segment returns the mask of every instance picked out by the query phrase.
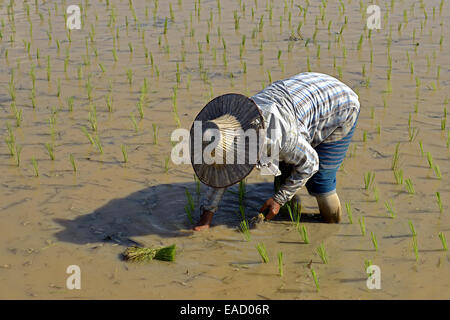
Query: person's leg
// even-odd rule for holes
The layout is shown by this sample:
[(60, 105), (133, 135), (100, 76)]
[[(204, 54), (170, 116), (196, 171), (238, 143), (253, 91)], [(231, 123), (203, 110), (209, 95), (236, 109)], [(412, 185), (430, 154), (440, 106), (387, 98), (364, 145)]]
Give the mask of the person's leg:
[(315, 196), (319, 207), (319, 210), (325, 222), (330, 223), (339, 223), (342, 216), (342, 210), (339, 198), (336, 192), (336, 174), (340, 166), (344, 159), (353, 135), (356, 124), (355, 124), (346, 136), (341, 140), (329, 143), (320, 143), (315, 149), (319, 157), (319, 171), (309, 179), (306, 185), (308, 191), (311, 195)]

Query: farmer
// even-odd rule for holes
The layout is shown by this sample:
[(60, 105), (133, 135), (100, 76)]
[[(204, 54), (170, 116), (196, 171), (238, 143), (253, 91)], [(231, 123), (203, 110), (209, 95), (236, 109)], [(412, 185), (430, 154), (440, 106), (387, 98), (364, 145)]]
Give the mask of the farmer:
[[(197, 231), (209, 228), (214, 214), (217, 210), (226, 188), (242, 180), (256, 167), (266, 174), (275, 176), (274, 182), (275, 188), (274, 194), (262, 205), (260, 212), (268, 211), (265, 217), (268, 221), (279, 213), (280, 207), (293, 198), (297, 191), (306, 185), (307, 191), (316, 198), (321, 216), (326, 223), (339, 223), (341, 219), (341, 205), (336, 190), (336, 173), (344, 159), (356, 125), (360, 108), (357, 94), (346, 85), (329, 75), (308, 72), (298, 74), (287, 79), (276, 81), (250, 98), (237, 94), (226, 94), (213, 99), (197, 116), (194, 123), (201, 123), (201, 135), (193, 138), (194, 124), (191, 130), (191, 160), (195, 173), (204, 184), (208, 185), (208, 189), (202, 198), (200, 208), (200, 220), (193, 229)], [(237, 152), (242, 132), (250, 129), (260, 132), (256, 148), (248, 143)], [(224, 158), (235, 151), (246, 159), (243, 163), (237, 163), (236, 156), (231, 164)], [(215, 143), (215, 148), (209, 157), (205, 156), (208, 145)], [(202, 141), (200, 150), (193, 147), (199, 137)], [(214, 136), (213, 132), (218, 132), (218, 136)]]

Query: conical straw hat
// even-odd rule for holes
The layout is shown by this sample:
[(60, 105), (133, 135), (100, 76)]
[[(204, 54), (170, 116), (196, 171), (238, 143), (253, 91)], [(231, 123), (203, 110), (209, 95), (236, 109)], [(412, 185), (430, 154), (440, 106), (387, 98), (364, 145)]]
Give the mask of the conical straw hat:
[[(191, 139), (190, 143), (191, 161), (195, 173), (201, 182), (209, 186), (217, 188), (227, 187), (241, 181), (252, 171), (256, 164), (255, 159), (259, 159), (260, 144), (259, 137), (259, 130), (263, 128), (263, 117), (254, 101), (241, 94), (224, 94), (210, 101), (200, 112), (194, 120), (201, 122), (201, 135), (195, 135), (193, 123), (190, 133)], [(251, 147), (248, 139), (244, 139), (243, 133), (253, 130), (257, 139)], [(217, 144), (216, 152), (212, 152), (214, 159), (209, 156), (210, 152), (204, 152), (206, 147), (212, 144)], [(213, 132), (219, 133), (218, 140), (208, 140)], [(195, 148), (196, 139), (201, 139), (197, 143)]]

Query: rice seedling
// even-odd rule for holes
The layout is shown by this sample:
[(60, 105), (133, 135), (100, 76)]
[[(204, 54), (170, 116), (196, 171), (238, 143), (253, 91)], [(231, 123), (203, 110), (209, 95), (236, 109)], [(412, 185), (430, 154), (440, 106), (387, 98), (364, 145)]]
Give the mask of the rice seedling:
[(395, 218), (396, 217), (396, 213), (395, 213), (393, 205), (393, 201), (391, 200), (389, 201), (385, 201), (385, 203), (384, 203), (387, 210), (390, 215), (391, 218)]
[(280, 251), (278, 254), (278, 268), (280, 277), (283, 277), (283, 253)]
[(442, 173), (441, 175), (440, 167), (437, 165), (436, 164), (433, 168), (436, 176), (440, 181), (442, 178)]
[(126, 249), (123, 255), (124, 260), (134, 262), (148, 262), (152, 260), (171, 261), (175, 261), (176, 251), (176, 245), (175, 244), (165, 247), (157, 248), (153, 248), (131, 247)]
[(34, 171), (35, 176), (37, 177), (39, 176), (38, 165), (36, 160), (34, 156), (33, 158), (32, 156), (31, 161)]
[(297, 226), (297, 229), (305, 244), (309, 244), (310, 242), (308, 235), (307, 230), (305, 226), (306, 225), (300, 225), (302, 226)]
[(157, 125), (153, 123), (152, 125), (153, 129), (153, 144), (158, 144), (158, 135), (159, 129)]
[(403, 183), (403, 170), (401, 169), (397, 169), (393, 171), (396, 182), (398, 185), (402, 185)]
[(351, 204), (350, 202), (346, 202), (345, 205), (347, 214), (350, 224), (353, 224), (353, 218)]
[(21, 146), (17, 144), (15, 144), (15, 151), (16, 163), (17, 167), (20, 167), (21, 158), (22, 146)]
[(419, 146), (422, 158), (424, 155), (424, 151), (422, 141), (419, 141)]
[(411, 178), (409, 178), (405, 180), (405, 187), (408, 193), (411, 194), (415, 194), (415, 191)]
[(324, 247), (324, 246), (323, 242), (316, 250), (319, 255), (321, 259), (324, 264), (328, 264), (328, 255)]
[(365, 190), (369, 190), (374, 184), (375, 177), (375, 173), (370, 171), (364, 174), (364, 188)]
[(132, 122), (135, 132), (138, 133), (139, 129), (139, 128), (134, 115), (132, 112), (130, 115), (130, 118)]
[(410, 230), (413, 236), (417, 236), (417, 234), (414, 226), (411, 220), (408, 221), (408, 222)]
[(397, 143), (395, 149), (394, 154), (392, 160), (392, 164), (391, 169), (396, 170), (398, 168), (399, 164), (399, 157), (400, 159), (399, 153), (400, 143)]
[(54, 147), (53, 143), (45, 143), (45, 147), (47, 151), (49, 156), (52, 161), (55, 160)]
[(316, 288), (316, 289), (318, 293), (320, 289), (317, 275), (315, 271), (313, 271), (315, 270), (311, 268), (311, 272)]
[(375, 251), (378, 251), (378, 244), (376, 236), (372, 231), (371, 234), (371, 238), (373, 245), (375, 249)]
[(445, 235), (441, 232), (439, 232), (439, 237), (441, 241), (443, 249), (443, 251), (448, 251), (447, 243), (446, 240)]
[(416, 139), (419, 132), (419, 129), (415, 127), (411, 128), (409, 128), (408, 131), (409, 142), (413, 142)]
[(367, 272), (368, 276), (371, 276), (371, 273), (368, 273), (367, 270), (372, 264), (372, 261), (369, 259), (365, 259), (364, 262), (364, 268), (365, 266), (364, 270)]
[(96, 111), (96, 107), (93, 103), (93, 105), (91, 105), (91, 110), (90, 110), (88, 115), (89, 117), (89, 121), (91, 125), (92, 130), (95, 132), (97, 132), (98, 126), (97, 115)]
[(141, 119), (145, 118), (144, 117), (143, 103), (140, 101), (137, 102), (137, 107), (140, 118)]
[(240, 222), (240, 231), (242, 234), (245, 240), (246, 241), (250, 241), (251, 237), (249, 229), (249, 225), (247, 219), (246, 221), (245, 219)]
[(443, 211), (443, 206), (440, 194), (440, 192), (436, 192), (436, 195), (437, 201), (439, 208), (441, 214)]
[(76, 173), (77, 171), (77, 167), (73, 154), (69, 154), (69, 159), (72, 166), (73, 171)]
[(123, 157), (123, 162), (126, 163), (128, 162), (128, 153), (127, 146), (122, 144), (121, 147), (121, 149)]
[(258, 243), (256, 247), (258, 252), (260, 255), (262, 259), (263, 263), (268, 263), (269, 261), (269, 259), (265, 245), (262, 243)]
[(429, 168), (433, 168), (433, 160), (432, 156), (430, 152), (426, 152), (427, 159), (429, 167)]
[(363, 216), (358, 219), (360, 227), (361, 233), (364, 237), (366, 234), (365, 220), (364, 216)]
[(85, 135), (88, 139), (90, 143), (94, 146), (95, 145), (94, 140), (91, 135), (84, 126), (83, 128), (82, 126), (82, 130)]
[(417, 262), (419, 258), (418, 248), (417, 239), (417, 237), (416, 236), (413, 236), (412, 240), (413, 244), (413, 249), (416, 259)]
[(94, 140), (94, 144), (102, 155), (103, 153), (103, 149), (102, 144), (100, 138), (97, 133), (97, 135), (95, 135)]
[(164, 172), (167, 173), (168, 173), (169, 167), (169, 162), (170, 158), (168, 157), (166, 157), (164, 163)]

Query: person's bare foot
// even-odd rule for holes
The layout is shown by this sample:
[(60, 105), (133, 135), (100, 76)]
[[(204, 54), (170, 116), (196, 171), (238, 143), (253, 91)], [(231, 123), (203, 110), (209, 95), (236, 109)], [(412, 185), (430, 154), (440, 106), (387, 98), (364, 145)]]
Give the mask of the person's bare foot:
[(194, 231), (198, 231), (205, 230), (209, 228), (212, 221), (212, 220), (214, 213), (209, 211), (204, 211), (200, 218), (200, 220), (197, 224), (193, 229)]

